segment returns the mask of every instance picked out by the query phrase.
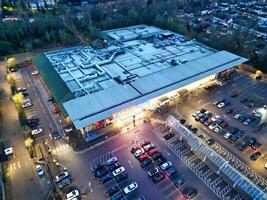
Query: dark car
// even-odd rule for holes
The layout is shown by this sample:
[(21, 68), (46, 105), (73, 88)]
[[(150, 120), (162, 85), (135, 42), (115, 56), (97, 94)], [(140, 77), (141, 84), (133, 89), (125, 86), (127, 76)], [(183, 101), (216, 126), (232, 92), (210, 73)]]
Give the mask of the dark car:
[(25, 97), (29, 96), (29, 93), (25, 92), (22, 92), (22, 95)]
[(58, 183), (58, 187), (61, 189), (65, 187), (66, 187), (66, 186), (71, 184), (71, 182), (69, 178), (66, 178), (64, 179), (59, 182)]
[(239, 143), (241, 144), (237, 146), (239, 147), (237, 147), (239, 151), (245, 151), (248, 147), (247, 143)]
[(242, 130), (240, 130), (234, 134), (238, 139), (244, 136), (245, 132)]
[(99, 169), (94, 172), (94, 175), (97, 179), (98, 178), (108, 173), (108, 170), (105, 168), (101, 168)]
[(185, 182), (186, 181), (182, 178), (178, 178), (174, 181), (174, 185), (178, 188), (182, 186)]
[(114, 186), (110, 188), (105, 192), (107, 193), (105, 193), (107, 197), (111, 196), (119, 191), (119, 187), (118, 186)]
[(164, 137), (165, 140), (168, 140), (174, 137), (176, 135), (173, 133), (167, 133)]
[(191, 131), (195, 134), (198, 132), (198, 128), (194, 127), (193, 127)]
[(100, 177), (99, 180), (101, 184), (103, 184), (107, 182), (112, 179), (112, 175), (110, 173), (106, 173), (106, 174)]
[(154, 161), (161, 157), (163, 157), (161, 153), (159, 152), (156, 153), (151, 156)]
[(256, 161), (261, 155), (261, 153), (260, 152), (257, 152), (253, 153), (250, 157), (251, 160)]
[(28, 118), (26, 122), (27, 124), (30, 128), (34, 128), (34, 127), (38, 126), (39, 122), (39, 118), (30, 118), (29, 120)]
[(103, 168), (105, 168), (105, 166), (103, 164), (99, 163), (97, 164), (94, 166), (93, 166), (91, 170), (94, 172), (99, 170)]
[(186, 188), (183, 190), (183, 194), (185, 198), (189, 200), (190, 199), (192, 199), (198, 195), (198, 193), (197, 189), (193, 188)]
[(58, 131), (53, 131), (52, 134), (53, 139), (56, 140), (60, 139), (61, 137), (61, 136)]
[(211, 145), (215, 143), (216, 142), (212, 139), (209, 139), (205, 142), (209, 145)]
[(246, 143), (250, 146), (251, 146), (258, 140), (254, 137), (250, 136), (251, 137), (247, 138), (247, 142)]
[(257, 150), (263, 145), (257, 141), (255, 143), (251, 145), (251, 148), (255, 150)]
[(183, 124), (187, 121), (184, 119), (180, 119), (180, 123)]
[(156, 167), (154, 167), (148, 171), (149, 178), (150, 177), (152, 177), (158, 173), (159, 173), (159, 169)]
[(207, 110), (203, 108), (200, 110), (200, 113), (205, 113)]
[(121, 166), (119, 162), (114, 163), (113, 165), (109, 166), (108, 167), (109, 171), (113, 171)]
[(234, 134), (240, 130), (236, 127), (233, 127), (229, 129), (229, 132), (232, 134)]
[(239, 138), (235, 135), (230, 135), (228, 139), (228, 142), (231, 143), (235, 143)]
[(164, 179), (165, 177), (163, 173), (162, 172), (158, 172), (160, 173), (155, 174), (152, 178), (153, 183), (157, 183)]
[(54, 99), (53, 96), (48, 96), (47, 99), (47, 101), (51, 102), (55, 100)]
[(149, 165), (152, 161), (150, 158), (147, 158), (141, 162), (141, 167), (143, 168)]
[(233, 113), (234, 109), (233, 111), (233, 108), (228, 108), (230, 109), (226, 110), (226, 114), (230, 114)]
[(128, 174), (125, 172), (124, 172), (119, 175), (115, 177), (115, 180), (118, 182), (120, 182), (128, 178)]
[(248, 99), (245, 97), (241, 97), (240, 100), (241, 103), (243, 103), (247, 102)]
[(173, 166), (172, 166), (168, 168), (164, 171), (166, 176), (171, 176), (177, 173), (177, 169)]
[(123, 195), (122, 192), (118, 192), (116, 193), (110, 197), (110, 200), (119, 200), (123, 199)]
[(156, 165), (158, 165), (158, 166), (162, 164), (167, 161), (167, 159), (163, 157), (158, 157), (160, 158), (156, 159)]
[(200, 121), (200, 119), (205, 115), (203, 113), (199, 113), (195, 118), (195, 121)]

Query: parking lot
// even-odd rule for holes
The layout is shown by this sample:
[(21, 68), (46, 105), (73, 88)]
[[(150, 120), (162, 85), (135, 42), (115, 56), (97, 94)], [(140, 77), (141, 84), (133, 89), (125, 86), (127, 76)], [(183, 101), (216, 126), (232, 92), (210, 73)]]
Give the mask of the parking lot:
[[(73, 179), (73, 184), (79, 186), (82, 194), (87, 194), (87, 196), (96, 199), (107, 199), (106, 194), (107, 190), (114, 186), (118, 186), (119, 190), (122, 191), (128, 185), (134, 182), (138, 183), (138, 187), (135, 191), (128, 195), (124, 195), (124, 199), (137, 199), (137, 197), (143, 196), (147, 199), (183, 199), (183, 193), (186, 188), (191, 187), (197, 189), (198, 194), (194, 199), (209, 199), (214, 200), (219, 198), (203, 183), (201, 179), (192, 172), (190, 168), (185, 165), (183, 161), (178, 158), (176, 154), (165, 145), (153, 132), (153, 127), (147, 124), (145, 124), (125, 134), (120, 135), (120, 137), (105, 143), (91, 150), (78, 155), (71, 156), (65, 155), (61, 155), (61, 162), (71, 171)], [(178, 171), (169, 177), (164, 171), (164, 178), (157, 183), (153, 183), (152, 178), (149, 178), (148, 171), (156, 165), (154, 161), (146, 167), (142, 168), (139, 162), (131, 152), (131, 147), (138, 145), (144, 140), (148, 140), (153, 143), (166, 160), (171, 162)], [(128, 176), (129, 177), (121, 181), (117, 181), (117, 179), (112, 176), (111, 180), (101, 184), (101, 178), (95, 178), (95, 174), (92, 170), (93, 167), (104, 163), (113, 156), (116, 156), (120, 165), (124, 167)], [(186, 181), (181, 187), (177, 188), (174, 183), (177, 178), (182, 178)], [(107, 172), (112, 174), (112, 170)], [(162, 170), (158, 167), (160, 172)]]
[[(182, 106), (176, 106), (176, 113), (186, 120), (188, 124), (191, 124), (206, 135), (209, 136), (202, 139), (207, 140), (210, 138), (230, 152), (235, 159), (241, 160), (248, 167), (259, 174), (264, 178), (266, 178), (266, 173), (265, 164), (267, 160), (266, 154), (267, 148), (266, 131), (266, 127), (259, 128), (260, 126), (260, 119), (253, 114), (253, 111), (258, 108), (262, 108), (266, 105), (267, 91), (266, 83), (262, 81), (258, 81), (245, 74), (241, 73), (234, 78), (231, 82), (226, 83), (222, 86), (210, 91), (206, 91), (198, 96), (197, 98), (193, 98)], [(192, 114), (197, 111), (201, 110), (202, 108), (211, 113), (210, 124), (208, 118), (201, 123), (200, 119), (195, 120)], [(225, 123), (224, 128), (216, 133), (213, 126), (212, 128), (212, 118), (217, 114)], [(236, 137), (227, 138), (226, 133), (229, 132), (233, 135), (233, 128), (242, 132)], [(252, 160), (251, 155), (257, 151), (259, 151), (262, 155), (255, 161)], [(257, 141), (250, 145), (244, 145), (244, 150), (240, 146), (243, 144), (247, 144), (252, 136)], [(220, 108), (219, 104), (215, 105), (217, 100), (221, 100), (222, 98), (226, 105)], [(248, 118), (252, 120), (247, 125), (245, 122)], [(242, 116), (237, 119), (237, 115)]]

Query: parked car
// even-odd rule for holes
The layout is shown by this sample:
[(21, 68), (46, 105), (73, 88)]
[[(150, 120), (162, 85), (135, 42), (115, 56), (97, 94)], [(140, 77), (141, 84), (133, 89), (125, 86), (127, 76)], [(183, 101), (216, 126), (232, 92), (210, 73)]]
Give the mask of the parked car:
[(230, 114), (233, 113), (234, 109), (233, 111), (233, 108), (228, 108), (230, 109), (226, 110), (226, 114)]
[(215, 122), (214, 121), (211, 125), (210, 124), (208, 128), (212, 130), (219, 125)]
[(240, 143), (237, 147), (239, 151), (243, 152), (244, 151), (248, 148), (248, 147), (247, 143)]
[(182, 178), (178, 178), (174, 181), (174, 185), (178, 188), (180, 188), (185, 182), (186, 181)]
[(154, 167), (148, 171), (148, 175), (151, 177), (157, 174), (158, 172), (159, 174), (159, 169), (156, 167)]
[(123, 189), (123, 191), (126, 195), (132, 192), (138, 188), (138, 184), (135, 182), (134, 182), (130, 184)]
[(123, 199), (123, 195), (122, 192), (118, 192), (114, 194), (110, 197), (110, 200), (119, 200)]
[(217, 126), (212, 130), (216, 133), (219, 133), (222, 128), (221, 126)]
[(152, 163), (152, 160), (149, 158), (144, 159), (141, 163), (141, 167), (143, 168), (147, 166), (151, 163)]
[(147, 154), (143, 154), (138, 157), (136, 158), (140, 161), (138, 162), (141, 162), (148, 158), (148, 155)]
[(120, 182), (128, 178), (128, 174), (125, 172), (124, 172), (119, 175), (115, 177), (115, 180), (118, 182)]
[(80, 196), (79, 190), (75, 189), (71, 191), (66, 194), (66, 200), (72, 200)]
[(112, 175), (109, 173), (105, 173), (103, 176), (99, 177), (99, 180), (101, 184), (103, 184), (111, 180), (112, 179)]
[(71, 182), (69, 178), (66, 178), (64, 179), (59, 182), (58, 183), (58, 187), (61, 189), (71, 184)]
[(137, 150), (134, 154), (134, 155), (136, 158), (140, 156), (146, 152), (141, 148), (142, 149)]
[(107, 197), (109, 197), (118, 192), (120, 189), (118, 186), (114, 186), (110, 188), (105, 192), (107, 193), (105, 193)]
[(263, 145), (257, 141), (255, 143), (251, 145), (251, 148), (255, 150), (257, 150)]
[(17, 92), (25, 92), (27, 89), (24, 87), (18, 87), (17, 90)]
[(112, 172), (112, 174), (114, 177), (117, 176), (122, 173), (125, 172), (125, 168), (122, 166), (118, 168)]
[(146, 152), (156, 147), (155, 146), (153, 143), (151, 143), (146, 145), (142, 148), (146, 151)]
[(164, 179), (165, 177), (163, 173), (161, 172), (158, 173), (153, 176), (152, 177), (152, 181), (153, 183), (157, 183)]
[(43, 132), (43, 128), (39, 127), (39, 128), (34, 129), (31, 131), (31, 135), (37, 135)]
[(164, 137), (165, 140), (169, 140), (175, 136), (175, 134), (173, 133), (167, 133)]
[(217, 106), (219, 104), (224, 101), (226, 100), (223, 98), (217, 98), (213, 103), (213, 105)]
[(196, 111), (192, 113), (192, 116), (195, 118), (200, 112), (201, 111)]
[(99, 168), (101, 169), (95, 171), (94, 174), (95, 177), (98, 178), (102, 176), (103, 176), (108, 173), (108, 171), (104, 166), (103, 168)]
[(216, 142), (212, 139), (209, 139), (205, 142), (209, 145), (212, 145)]
[(244, 125), (248, 126), (252, 121), (252, 119), (248, 117), (246, 118), (245, 119), (243, 122)]
[(44, 170), (43, 166), (39, 165), (36, 165), (36, 172), (38, 175), (39, 176), (43, 176), (44, 174)]
[(156, 160), (155, 162), (157, 163), (155, 164), (159, 166), (167, 161), (167, 159), (163, 157), (160, 157), (157, 159)]
[(68, 171), (64, 171), (60, 173), (55, 177), (55, 181), (56, 183), (59, 182), (64, 179), (69, 177), (69, 175)]
[(53, 131), (52, 134), (53, 139), (56, 140), (60, 139), (61, 137), (61, 136), (58, 131)]
[(145, 140), (139, 144), (141, 145), (139, 146), (144, 147), (146, 145), (147, 145), (151, 143), (149, 140)]
[(137, 146), (132, 146), (130, 152), (131, 150), (132, 155), (133, 154), (137, 151), (141, 149), (141, 147)]
[(40, 73), (36, 70), (35, 70), (31, 72), (31, 75), (38, 75)]
[(177, 169), (173, 166), (172, 166), (168, 167), (168, 168), (164, 170), (165, 175), (170, 177), (171, 176), (175, 174), (176, 172), (177, 174)]
[(107, 166), (111, 166), (112, 165), (118, 161), (118, 158), (115, 156), (111, 157), (113, 158), (108, 159), (105, 163)]
[(108, 167), (109, 171), (113, 171), (118, 168), (122, 166), (119, 164), (121, 163), (117, 162), (109, 166)]
[(183, 190), (183, 194), (185, 198), (189, 200), (190, 199), (191, 199), (195, 198), (198, 194), (198, 193), (197, 189), (193, 188), (186, 188)]
[(225, 101), (220, 103), (216, 106), (219, 108), (222, 108), (231, 104), (231, 102), (229, 101)]
[(164, 163), (159, 167), (163, 170), (167, 169), (172, 166), (172, 163), (169, 161)]
[(261, 153), (260, 152), (257, 152), (253, 153), (250, 157), (251, 160), (256, 161), (261, 155)]
[(155, 161), (159, 158), (162, 157), (163, 157), (161, 153), (159, 152), (158, 152), (154, 154), (150, 157)]
[(158, 150), (157, 148), (153, 148), (155, 149), (151, 149), (148, 153), (149, 156), (151, 156), (159, 151)]
[(227, 132), (224, 136), (224, 138), (228, 140), (229, 138), (232, 134), (229, 132)]

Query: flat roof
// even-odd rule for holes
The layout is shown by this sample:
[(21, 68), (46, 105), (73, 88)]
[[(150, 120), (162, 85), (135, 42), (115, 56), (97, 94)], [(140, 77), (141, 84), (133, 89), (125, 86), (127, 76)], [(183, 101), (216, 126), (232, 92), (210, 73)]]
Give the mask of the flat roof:
[(194, 40), (188, 40), (183, 36), (173, 32), (155, 27), (143, 25), (135, 26), (105, 31), (102, 33), (107, 35), (111, 40), (105, 48), (99, 49), (94, 49), (89, 46), (81, 46), (45, 53), (46, 56), (56, 71), (76, 98), (74, 98), (62, 104), (72, 120), (76, 128), (81, 128), (108, 117), (115, 113), (132, 105), (136, 105), (206, 77), (247, 61), (247, 59), (236, 55), (226, 51), (217, 51), (197, 42)]

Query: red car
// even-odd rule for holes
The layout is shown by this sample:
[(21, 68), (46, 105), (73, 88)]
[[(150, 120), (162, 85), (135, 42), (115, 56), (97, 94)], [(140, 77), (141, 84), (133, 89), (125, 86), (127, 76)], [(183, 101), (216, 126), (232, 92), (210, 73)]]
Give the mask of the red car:
[(136, 151), (141, 149), (141, 148), (137, 146), (133, 146), (131, 149), (131, 153), (134, 154)]
[(137, 159), (141, 162), (149, 157), (145, 154), (141, 154), (143, 155), (140, 155)]
[(228, 124), (225, 122), (223, 122), (219, 125), (224, 128), (227, 127)]
[(150, 157), (151, 156), (159, 151), (158, 150), (157, 148), (153, 148), (155, 149), (151, 149), (148, 153)]
[(209, 119), (205, 122), (204, 123), (205, 126), (209, 126), (212, 122), (211, 118)]
[(57, 107), (56, 106), (53, 110), (53, 114), (54, 112), (56, 114), (61, 112), (59, 108)]
[(142, 147), (143, 147), (151, 143), (149, 140), (145, 140), (139, 145)]

